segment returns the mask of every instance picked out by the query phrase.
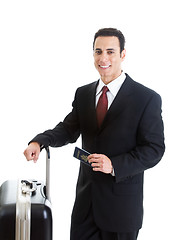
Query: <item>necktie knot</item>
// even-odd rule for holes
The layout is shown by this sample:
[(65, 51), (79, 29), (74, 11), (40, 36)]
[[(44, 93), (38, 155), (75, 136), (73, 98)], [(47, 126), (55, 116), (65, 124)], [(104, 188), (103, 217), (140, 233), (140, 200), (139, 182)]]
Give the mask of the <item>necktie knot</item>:
[(109, 90), (107, 86), (104, 86), (102, 89), (102, 94), (106, 94)]

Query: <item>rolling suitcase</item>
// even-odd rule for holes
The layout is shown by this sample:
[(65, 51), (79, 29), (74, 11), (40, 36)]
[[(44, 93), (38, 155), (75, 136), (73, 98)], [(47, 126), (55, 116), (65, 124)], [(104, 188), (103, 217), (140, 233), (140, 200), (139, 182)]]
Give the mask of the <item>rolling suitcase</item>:
[(31, 180), (9, 180), (3, 183), (0, 189), (0, 240), (52, 240), (52, 215), (50, 197), (50, 155), (49, 148), (46, 148), (46, 187), (41, 181)]

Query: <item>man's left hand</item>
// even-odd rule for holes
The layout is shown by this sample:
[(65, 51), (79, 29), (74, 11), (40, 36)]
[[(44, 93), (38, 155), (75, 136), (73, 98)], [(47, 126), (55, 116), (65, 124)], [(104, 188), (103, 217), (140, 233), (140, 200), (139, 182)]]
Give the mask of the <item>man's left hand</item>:
[(93, 171), (99, 171), (107, 174), (111, 174), (113, 170), (112, 162), (111, 161), (106, 155), (100, 154), (92, 154), (88, 156), (88, 160), (92, 167), (93, 167)]

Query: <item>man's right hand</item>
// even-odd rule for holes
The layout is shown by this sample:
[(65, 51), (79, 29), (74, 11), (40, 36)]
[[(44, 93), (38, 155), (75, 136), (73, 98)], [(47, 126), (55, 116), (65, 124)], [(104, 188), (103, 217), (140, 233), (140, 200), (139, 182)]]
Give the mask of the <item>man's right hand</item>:
[(38, 162), (37, 161), (39, 157), (40, 151), (40, 144), (36, 142), (31, 142), (28, 146), (24, 152), (24, 154), (26, 158), (28, 161), (33, 160), (34, 162)]

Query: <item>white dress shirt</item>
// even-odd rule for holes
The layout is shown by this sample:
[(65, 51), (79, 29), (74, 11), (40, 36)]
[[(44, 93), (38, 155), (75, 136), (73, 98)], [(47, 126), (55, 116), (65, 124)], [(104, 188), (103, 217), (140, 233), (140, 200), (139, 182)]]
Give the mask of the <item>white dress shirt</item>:
[(108, 104), (108, 110), (111, 105), (115, 97), (120, 89), (122, 85), (125, 80), (126, 76), (124, 72), (122, 72), (120, 76), (111, 82), (107, 85), (105, 85), (101, 79), (100, 78), (99, 83), (96, 90), (96, 107), (100, 96), (101, 95), (103, 86), (106, 86), (108, 87), (109, 91), (107, 92)]

